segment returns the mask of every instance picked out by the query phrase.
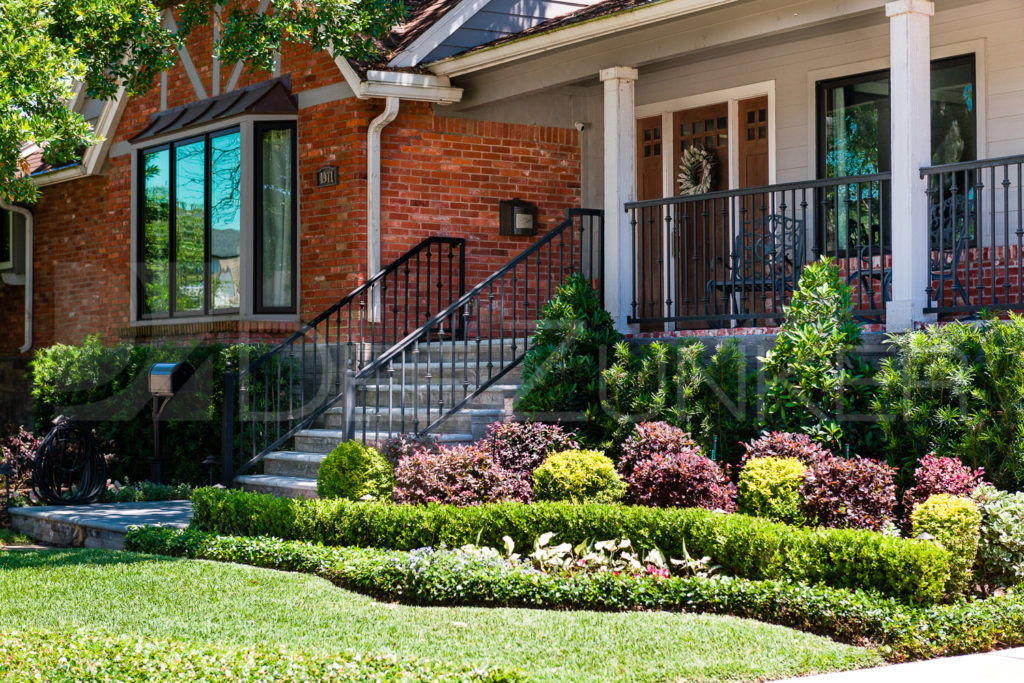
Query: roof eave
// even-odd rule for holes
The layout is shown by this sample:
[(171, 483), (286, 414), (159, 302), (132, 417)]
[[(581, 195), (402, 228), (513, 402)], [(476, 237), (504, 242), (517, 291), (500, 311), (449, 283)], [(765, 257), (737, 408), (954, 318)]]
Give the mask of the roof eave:
[(615, 13), (592, 18), (571, 25), (555, 27), (546, 31), (532, 33), (491, 45), (487, 45), (424, 65), (432, 73), (440, 76), (455, 77), (497, 66), (609, 35), (736, 2), (741, 0), (663, 0), (646, 5), (624, 9)]

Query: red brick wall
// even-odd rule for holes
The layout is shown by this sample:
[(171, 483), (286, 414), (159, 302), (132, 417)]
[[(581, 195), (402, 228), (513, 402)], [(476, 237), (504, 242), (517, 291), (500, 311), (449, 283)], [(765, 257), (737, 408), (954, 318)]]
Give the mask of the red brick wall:
[[(400, 117), (383, 131), (383, 264), (425, 237), (436, 233), (468, 238), (468, 282), (470, 286), (529, 245), (537, 237), (498, 237), (497, 201), (515, 196), (538, 203), (542, 232), (560, 221), (566, 208), (579, 205), (580, 158), (577, 131), (473, 121), (435, 116), (431, 105), (403, 102)], [(295, 325), (210, 324), (170, 330), (147, 329), (130, 332), (130, 156), (112, 157), (104, 175), (46, 187), (36, 210), (35, 346), (80, 342), (87, 334), (101, 334), (110, 340), (146, 338), (156, 334), (184, 340), (274, 338), (289, 333)], [(300, 314), (306, 321), (349, 292), (366, 274), (366, 135), (369, 121), (381, 111), (383, 102), (352, 99), (306, 108), (299, 113), (300, 271)], [(343, 77), (329, 56), (291, 46), (283, 55), (283, 73), (291, 73), (293, 93), (343, 81)], [(0, 286), (0, 357), (21, 345), (23, 289)], [(149, 94), (129, 101), (113, 142), (126, 141), (143, 129), (160, 106), (159, 82)], [(213, 91), (209, 36), (195, 35), (188, 46), (208, 94)], [(180, 63), (168, 75), (168, 107), (180, 106), (196, 99), (192, 86)], [(339, 166), (339, 185), (328, 188), (315, 188), (316, 170), (327, 164)], [(269, 77), (244, 71), (238, 87)], [(221, 66), (221, 88), (226, 88), (233, 65)]]

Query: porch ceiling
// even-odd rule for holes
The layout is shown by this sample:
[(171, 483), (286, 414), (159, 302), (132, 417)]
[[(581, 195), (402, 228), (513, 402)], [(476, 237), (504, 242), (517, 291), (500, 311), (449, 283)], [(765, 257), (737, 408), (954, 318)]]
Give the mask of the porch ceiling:
[[(538, 92), (561, 86), (594, 83), (599, 69), (620, 65), (642, 67), (680, 59), (761, 39), (779, 41), (794, 32), (818, 28), (859, 17), (880, 23), (885, 23), (884, 0), (851, 0), (835, 3), (816, 0), (736, 0), (727, 5), (685, 13), (647, 25), (635, 20), (645, 8), (576, 25), (484, 49), (436, 63), (428, 68), (435, 73), (456, 77), (465, 94), (459, 108), (465, 110), (521, 95)], [(668, 7), (667, 3), (655, 3), (651, 8)], [(602, 34), (597, 31), (602, 24), (608, 28)]]

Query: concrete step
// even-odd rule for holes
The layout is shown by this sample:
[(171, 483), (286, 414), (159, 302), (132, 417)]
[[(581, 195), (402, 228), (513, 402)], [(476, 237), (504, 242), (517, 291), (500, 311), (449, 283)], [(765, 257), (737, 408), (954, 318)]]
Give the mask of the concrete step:
[(261, 475), (241, 475), (235, 478), (234, 483), (247, 491), (267, 493), (282, 497), (299, 498), (317, 498), (317, 487), (315, 478), (263, 474)]
[(184, 528), (188, 525), (192, 512), (191, 501), (187, 501), (99, 504), (76, 506), (51, 506), (10, 508), (11, 525), (16, 530), (44, 543), (61, 547), (82, 547), (121, 550), (124, 546), (124, 538), (130, 525), (155, 525)]
[(268, 454), (264, 460), (264, 474), (269, 475), (316, 479), (319, 468), (327, 454), (292, 451), (280, 451)]
[[(356, 396), (357, 406), (363, 404), (371, 406), (383, 405), (392, 400), (392, 405), (402, 405), (403, 399), (405, 407), (418, 406), (422, 409), (429, 404), (436, 411), (441, 390), (446, 405), (452, 404), (452, 398), (457, 403), (476, 388), (472, 384), (467, 388), (458, 385), (454, 388), (449, 384), (442, 387), (436, 383), (399, 386), (385, 383), (371, 383), (357, 389)], [(490, 386), (471, 400), (467, 407), (480, 408), (499, 408), (511, 412), (519, 385), (502, 383)]]
[[(365, 424), (369, 429), (378, 428), (393, 431), (412, 431), (425, 426), (437, 418), (438, 414), (436, 409), (428, 412), (425, 406), (420, 405), (417, 410), (413, 410), (413, 406), (407, 405), (404, 410), (400, 407), (391, 408), (357, 407), (354, 412), (355, 429), (361, 430)], [(503, 420), (507, 415), (503, 408), (465, 408), (450, 417), (438, 427), (437, 433), (474, 433), (481, 432), (491, 423)], [(321, 427), (339, 430), (344, 428), (344, 409), (331, 409), (324, 415)]]
[[(343, 440), (344, 435), (343, 431), (324, 429), (311, 429), (300, 431), (295, 438), (295, 451), (309, 453), (328, 454)], [(401, 435), (400, 431), (375, 430), (371, 428), (364, 432), (358, 429), (354, 437), (360, 440), (374, 445), (379, 444), (391, 437)], [(440, 443), (449, 444), (469, 443), (474, 440), (472, 433), (447, 433), (435, 435)]]

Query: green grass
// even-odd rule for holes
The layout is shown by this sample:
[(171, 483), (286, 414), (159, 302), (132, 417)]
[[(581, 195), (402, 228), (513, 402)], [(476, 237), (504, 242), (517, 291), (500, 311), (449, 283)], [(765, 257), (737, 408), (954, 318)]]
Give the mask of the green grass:
[(353, 650), (461, 663), (512, 666), (547, 681), (751, 681), (867, 666), (881, 662), (875, 653), (788, 629), (741, 619), (669, 613), (594, 613), (513, 609), (425, 608), (385, 604), (338, 588), (319, 578), (242, 566), (92, 550), (0, 553), (0, 622), (4, 629), (35, 628), (56, 630), (85, 626), (110, 632), (245, 645), (282, 643), (321, 652)]
[(32, 539), (25, 535), (6, 528), (0, 528), (0, 546), (28, 545), (33, 543)]

